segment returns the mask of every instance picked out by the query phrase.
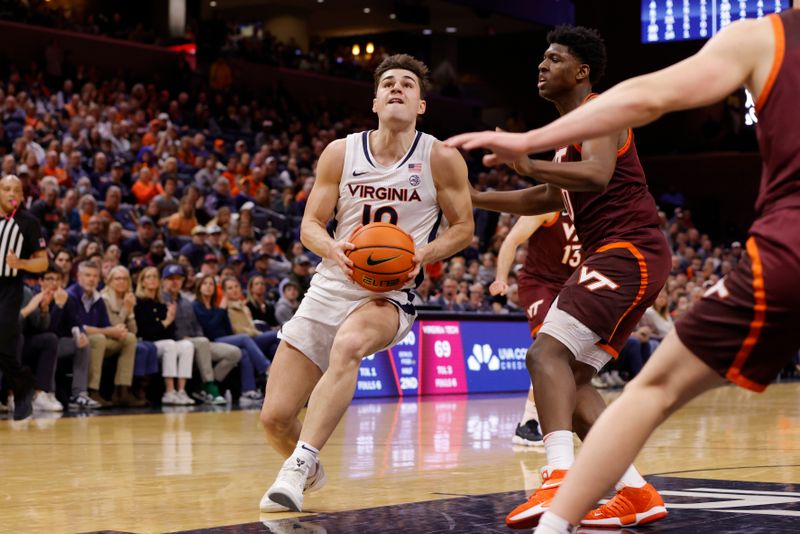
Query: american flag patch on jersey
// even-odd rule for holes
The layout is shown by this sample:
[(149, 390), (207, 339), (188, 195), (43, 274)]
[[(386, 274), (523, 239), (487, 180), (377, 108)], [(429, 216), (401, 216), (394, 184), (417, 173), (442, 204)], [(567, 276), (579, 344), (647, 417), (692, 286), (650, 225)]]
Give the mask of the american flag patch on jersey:
[(411, 173), (421, 173), (423, 167), (422, 163), (409, 163), (408, 166), (408, 171)]

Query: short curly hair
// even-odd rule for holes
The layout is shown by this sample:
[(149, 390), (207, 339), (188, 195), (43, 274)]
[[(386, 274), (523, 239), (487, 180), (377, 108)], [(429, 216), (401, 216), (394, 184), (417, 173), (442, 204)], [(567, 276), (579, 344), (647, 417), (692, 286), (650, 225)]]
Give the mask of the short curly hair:
[(588, 65), (590, 69), (590, 81), (593, 85), (599, 82), (605, 73), (607, 58), (604, 41), (597, 30), (579, 26), (562, 25), (549, 32), (547, 36), (547, 44), (558, 44), (568, 47), (571, 53), (577, 57), (580, 61)]
[(380, 80), (383, 74), (387, 71), (393, 69), (402, 69), (410, 71), (416, 75), (419, 81), (420, 87), (420, 94), (423, 99), (428, 88), (428, 78), (429, 68), (421, 61), (408, 54), (395, 54), (384, 59), (376, 69), (374, 75), (374, 81), (375, 93), (377, 91)]

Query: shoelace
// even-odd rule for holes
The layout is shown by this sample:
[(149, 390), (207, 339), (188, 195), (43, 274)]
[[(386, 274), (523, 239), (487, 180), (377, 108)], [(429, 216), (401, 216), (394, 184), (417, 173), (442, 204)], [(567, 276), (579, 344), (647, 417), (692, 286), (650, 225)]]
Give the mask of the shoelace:
[(298, 487), (305, 488), (306, 478), (307, 480), (308, 469), (297, 465), (295, 457), (291, 457), (283, 464), (281, 477), (287, 480), (292, 485)]
[(634, 510), (633, 504), (626, 498), (620, 494), (616, 494), (612, 500), (600, 507), (599, 512), (604, 513), (609, 516), (614, 517), (619, 517), (627, 514)]

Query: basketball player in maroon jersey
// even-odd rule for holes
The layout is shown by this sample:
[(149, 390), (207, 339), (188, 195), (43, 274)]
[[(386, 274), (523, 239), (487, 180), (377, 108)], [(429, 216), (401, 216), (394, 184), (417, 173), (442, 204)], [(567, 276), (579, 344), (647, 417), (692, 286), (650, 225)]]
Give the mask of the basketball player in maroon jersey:
[(618, 400), (599, 419), (587, 439), (578, 458), (536, 532), (540, 534), (566, 534), (606, 490), (641, 449), (654, 429), (677, 409), (702, 392), (728, 381), (760, 393), (800, 349), (800, 286), (796, 281), (800, 271), (800, 170), (800, 109), (796, 97), (800, 88), (800, 1), (795, 0), (793, 9), (758, 20), (739, 20), (711, 39), (699, 53), (671, 67), (623, 82), (594, 101), (541, 129), (514, 136), (498, 136), (493, 132), (470, 134), (449, 141), (467, 148), (485, 147), (494, 152), (484, 160), (491, 164), (513, 161), (525, 154), (611, 133), (623, 127), (645, 125), (668, 112), (699, 107), (719, 101), (744, 84), (756, 100), (757, 132), (763, 164), (756, 209), (757, 217), (751, 228), (745, 255), (735, 269), (708, 292), (676, 326)]
[[(660, 229), (655, 203), (648, 189), (630, 129), (620, 128), (580, 144), (559, 147), (554, 162), (530, 159), (522, 154), (503, 160), (520, 172), (545, 184), (518, 191), (473, 193), (473, 204), (480, 208), (531, 215), (566, 208), (574, 222), (583, 246), (584, 262), (568, 280), (551, 307), (527, 358), (544, 437), (547, 465), (542, 468), (543, 483), (531, 497), (507, 516), (506, 523), (513, 528), (532, 528), (547, 509), (573, 461), (573, 430), (583, 439), (606, 405), (589, 381), (621, 349), (646, 309), (652, 304), (665, 283), (670, 269), (670, 250)], [(550, 44), (539, 67), (539, 95), (552, 102), (563, 116), (593, 98), (592, 86), (602, 74), (605, 64), (605, 46), (596, 31), (578, 27), (558, 27), (547, 36)], [(630, 465), (616, 485), (617, 494), (609, 503), (587, 514), (581, 524), (600, 525), (619, 523), (627, 516), (635, 517), (634, 524), (645, 524), (667, 515), (661, 496)], [(462, 146), (469, 137), (457, 137), (448, 142), (453, 146)]]
[[(520, 217), (509, 232), (499, 250), (496, 279), (488, 289), (492, 295), (504, 295), (508, 289), (508, 275), (518, 247), (527, 239), (527, 249), (524, 263), (517, 276), (520, 302), (529, 322), (531, 337), (535, 338), (551, 305), (566, 281), (581, 262), (581, 246), (573, 222), (564, 211), (540, 215)], [(536, 446), (543, 444), (532, 386), (528, 395), (523, 416), (512, 439), (513, 445)]]

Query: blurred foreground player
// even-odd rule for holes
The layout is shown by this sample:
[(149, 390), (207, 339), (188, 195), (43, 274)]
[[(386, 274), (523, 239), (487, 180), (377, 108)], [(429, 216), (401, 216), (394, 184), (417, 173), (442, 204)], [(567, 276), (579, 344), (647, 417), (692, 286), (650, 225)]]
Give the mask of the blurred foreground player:
[[(513, 528), (532, 528), (549, 505), (574, 459), (573, 430), (583, 439), (606, 405), (590, 381), (611, 358), (617, 356), (647, 308), (654, 302), (669, 274), (671, 258), (669, 247), (659, 228), (660, 221), (637, 154), (632, 131), (621, 127), (578, 145), (560, 146), (553, 162), (530, 159), (523, 153), (509, 159), (487, 163), (507, 163), (523, 174), (546, 184), (512, 192), (473, 193), (473, 203), (478, 207), (522, 214), (537, 214), (565, 207), (575, 224), (583, 246), (584, 261), (565, 284), (550, 309), (527, 358), (544, 437), (547, 465), (542, 468), (542, 484), (527, 502), (510, 512), (505, 522)], [(539, 66), (539, 95), (552, 102), (563, 116), (595, 97), (591, 87), (602, 75), (606, 60), (604, 43), (595, 30), (563, 26), (548, 34), (549, 45)], [(663, 518), (667, 514), (662, 498), (631, 464), (617, 483), (615, 497), (580, 520), (583, 525), (602, 526), (621, 523), (644, 524)], [(467, 135), (450, 140), (451, 145), (473, 148)]]
[(721, 100), (744, 84), (756, 99), (757, 131), (763, 165), (755, 221), (751, 227), (745, 255), (734, 270), (708, 291), (665, 339), (637, 377), (626, 388), (622, 396), (600, 417), (587, 439), (576, 462), (536, 531), (540, 534), (569, 533), (642, 448), (653, 430), (678, 408), (701, 393), (728, 380), (750, 390), (762, 392), (800, 348), (800, 285), (796, 284), (800, 269), (800, 114), (797, 102), (800, 83), (800, 2), (795, 0), (794, 9), (762, 19), (737, 21), (709, 41), (699, 53), (673, 66), (622, 83), (587, 105), (541, 129), (514, 136), (498, 137), (492, 132), (467, 135), (456, 141), (466, 147), (485, 147), (494, 151), (490, 161), (506, 161), (527, 153), (603, 135), (623, 127), (644, 125), (671, 111), (701, 107)]
[[(302, 221), (301, 238), (306, 247), (324, 259), (294, 316), (280, 329), (281, 340), (270, 373), (261, 418), (273, 448), (286, 459), (276, 479), (261, 499), (260, 511), (303, 510), (303, 492), (317, 490), (326, 482), (319, 459), (319, 451), (334, 431), (352, 399), (362, 358), (395, 345), (407, 335), (416, 316), (412, 289), (422, 266), (451, 256), (471, 243), (474, 227), (468, 189), (466, 164), (460, 154), (431, 136), (416, 130), (417, 117), (426, 111), (425, 90), (427, 66), (409, 55), (394, 55), (384, 60), (376, 70), (373, 110), (378, 115), (379, 129), (352, 134), (327, 146), (319, 159), (317, 174)], [(415, 267), (404, 289), (379, 294), (359, 287), (351, 279), (353, 262), (344, 254), (355, 247), (347, 240), (360, 226), (377, 221), (394, 223), (415, 239)], [(437, 231), (442, 215), (450, 222), (449, 228), (437, 237)], [(297, 417), (308, 400), (308, 409), (302, 426)], [(335, 226), (333, 238), (325, 228), (331, 218)]]
[[(524, 263), (517, 276), (520, 301), (528, 319), (531, 335), (534, 339), (559, 291), (581, 261), (581, 246), (573, 222), (564, 211), (540, 215), (520, 217), (505, 238), (499, 250), (497, 264), (497, 275), (489, 290), (492, 295), (504, 295), (508, 289), (508, 274), (512, 266), (518, 247), (527, 240), (527, 249)], [(529, 391), (523, 416), (512, 439), (512, 444), (526, 446), (539, 446), (543, 442), (532, 386)]]
[(48, 264), (44, 241), (38, 220), (21, 206), (23, 195), (22, 183), (15, 175), (8, 175), (0, 180), (0, 263), (0, 368), (14, 393), (15, 403), (14, 420), (22, 420), (31, 416), (34, 378), (29, 369), (21, 367), (16, 356), (16, 349), (21, 336), (19, 317), (23, 296), (22, 270), (38, 274), (46, 270)]

